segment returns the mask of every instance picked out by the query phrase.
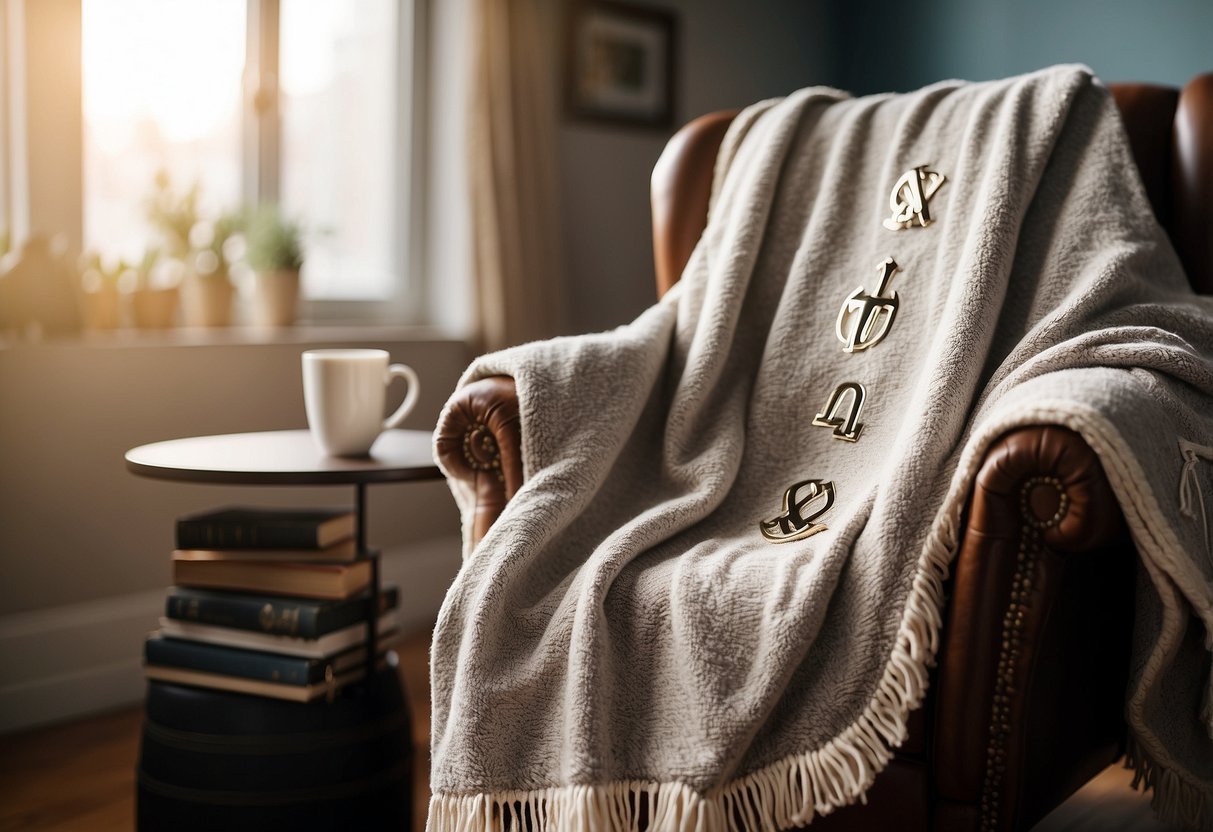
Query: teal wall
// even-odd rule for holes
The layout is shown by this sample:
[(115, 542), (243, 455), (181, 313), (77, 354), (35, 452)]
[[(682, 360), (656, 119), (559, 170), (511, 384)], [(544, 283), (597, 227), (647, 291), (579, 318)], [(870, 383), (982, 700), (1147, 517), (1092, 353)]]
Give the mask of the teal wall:
[(1076, 62), (1088, 64), (1105, 82), (1144, 81), (1180, 86), (1195, 74), (1213, 70), (1213, 0), (940, 0), (915, 3), (874, 0), (839, 4), (833, 21), (839, 36), (835, 84), (859, 94), (883, 91), (906, 91), (943, 79), (985, 80), (1017, 74), (1053, 64)]

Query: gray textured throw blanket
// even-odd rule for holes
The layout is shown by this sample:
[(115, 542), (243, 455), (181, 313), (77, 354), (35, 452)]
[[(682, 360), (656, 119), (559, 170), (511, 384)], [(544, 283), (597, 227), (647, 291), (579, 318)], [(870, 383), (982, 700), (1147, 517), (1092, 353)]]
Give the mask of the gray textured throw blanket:
[(479, 358), (463, 378), (513, 374), (521, 406), (525, 483), (483, 541), (469, 552), (444, 604), (433, 639), (432, 829), (634, 829), (636, 806), (646, 805), (653, 830), (784, 829), (859, 799), (905, 736), (907, 714), (922, 702), (941, 622), (942, 583), (955, 550), (962, 507), (986, 446), (1011, 427), (1043, 423), (1070, 426), (1097, 450), (1134, 535), (1143, 566), (1127, 712), (1138, 759), (1166, 816), (1196, 825), (1213, 823), (1213, 718), (1209, 711), (1213, 570), (1207, 528), (1213, 491), (1213, 301), (1194, 297), (1144, 194), (1111, 97), (1083, 68), (1060, 67), (999, 83), (942, 83), (912, 94), (854, 99), (820, 87), (750, 107), (732, 125), (719, 156), (708, 226), (677, 288), (633, 323), (612, 332), (531, 344)]

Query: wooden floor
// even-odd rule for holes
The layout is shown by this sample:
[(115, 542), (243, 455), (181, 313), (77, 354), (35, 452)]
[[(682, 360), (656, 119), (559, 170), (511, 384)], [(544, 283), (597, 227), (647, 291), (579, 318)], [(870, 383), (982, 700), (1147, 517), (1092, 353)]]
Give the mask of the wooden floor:
[[(0, 737), (0, 832), (130, 832), (134, 827), (134, 774), (142, 715), (141, 708), (131, 708), (46, 728)], [(414, 760), (414, 830), (424, 830), (429, 794), (429, 730), (428, 633), (420, 633), (403, 640), (396, 648), (413, 718)]]
[[(0, 832), (130, 832), (134, 823), (134, 771), (142, 712), (137, 707), (0, 738)], [(1128, 788), (1129, 773), (1115, 766), (1105, 771), (1035, 828), (1034, 832), (1162, 832), (1168, 828), (1154, 821), (1144, 797)], [(401, 659), (401, 670), (412, 710), (416, 750), (414, 792), (415, 830), (423, 830), (428, 796), (429, 687), (428, 682), (428, 635), (423, 633), (406, 640), (397, 649)]]

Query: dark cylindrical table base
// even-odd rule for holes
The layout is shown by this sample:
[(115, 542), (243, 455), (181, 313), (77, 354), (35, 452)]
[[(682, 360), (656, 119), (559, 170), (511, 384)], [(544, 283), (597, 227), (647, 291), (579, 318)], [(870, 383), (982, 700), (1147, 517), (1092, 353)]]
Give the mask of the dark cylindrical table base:
[(411, 819), (411, 739), (409, 717), (397, 669), (390, 666), (377, 672), (369, 684), (349, 687), (332, 702), (297, 703), (150, 681), (138, 772), (137, 815), (140, 832), (207, 830), (231, 831), (287, 829), (296, 832), (348, 829), (407, 830)]

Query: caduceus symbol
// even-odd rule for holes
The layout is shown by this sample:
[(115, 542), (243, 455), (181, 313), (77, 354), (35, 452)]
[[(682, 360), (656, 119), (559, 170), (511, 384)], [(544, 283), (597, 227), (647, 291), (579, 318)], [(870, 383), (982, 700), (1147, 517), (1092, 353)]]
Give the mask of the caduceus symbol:
[[(834, 482), (815, 479), (808, 479), (794, 484), (786, 490), (783, 496), (783, 514), (758, 524), (763, 537), (773, 542), (780, 543), (803, 539), (827, 529), (825, 525), (812, 522), (831, 508), (835, 498)], [(821, 506), (809, 514), (805, 514), (805, 508), (819, 498), (824, 498)]]
[(892, 258), (888, 258), (876, 267), (881, 271), (880, 285), (875, 294), (867, 294), (863, 286), (858, 287), (843, 303), (836, 322), (836, 335), (844, 345), (844, 351), (850, 353), (865, 350), (879, 343), (887, 334), (894, 320), (899, 304), (898, 294), (894, 291), (890, 296), (885, 296), (890, 280), (899, 267)]

